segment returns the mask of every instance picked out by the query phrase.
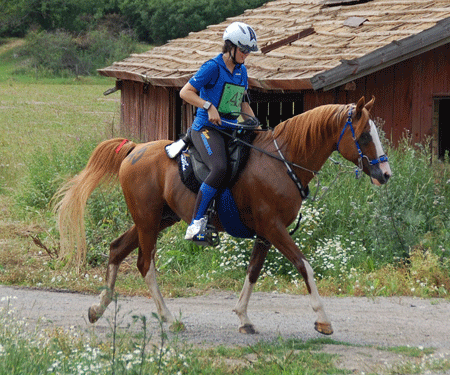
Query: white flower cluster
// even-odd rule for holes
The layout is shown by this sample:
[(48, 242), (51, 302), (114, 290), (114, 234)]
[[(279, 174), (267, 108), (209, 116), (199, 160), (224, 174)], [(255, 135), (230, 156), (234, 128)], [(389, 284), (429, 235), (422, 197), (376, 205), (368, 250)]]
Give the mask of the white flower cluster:
[(158, 347), (148, 348), (144, 351), (141, 346), (135, 343), (131, 343), (131, 350), (128, 345), (114, 348), (117, 354), (114, 362), (111, 356), (113, 349), (99, 342), (94, 346), (78, 331), (73, 326), (66, 331), (62, 328), (54, 327), (50, 329), (42, 329), (38, 326), (32, 329), (22, 320), (17, 319), (17, 311), (10, 303), (17, 297), (1, 297), (0, 302), (0, 361), (8, 361), (10, 353), (24, 352), (22, 353), (39, 352), (48, 357), (48, 366), (45, 372), (50, 375), (91, 375), (112, 374), (114, 368), (124, 369), (133, 373), (140, 373), (143, 368), (146, 373), (155, 373), (158, 368), (162, 369), (163, 373), (182, 374), (184, 369), (189, 368), (189, 361), (185, 354), (170, 347), (166, 346), (161, 349)]
[(310, 255), (310, 262), (318, 277), (323, 277), (325, 272), (333, 270), (332, 275), (339, 276), (346, 273), (351, 260), (357, 252), (365, 252), (366, 250), (364, 246), (352, 240), (344, 239), (339, 234), (333, 238), (328, 239), (318, 240), (318, 245), (316, 251)]

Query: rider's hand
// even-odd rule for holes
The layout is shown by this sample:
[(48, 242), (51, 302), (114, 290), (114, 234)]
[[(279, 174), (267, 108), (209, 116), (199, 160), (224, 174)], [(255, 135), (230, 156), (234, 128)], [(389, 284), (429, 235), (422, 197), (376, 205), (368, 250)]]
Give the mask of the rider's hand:
[(221, 119), (219, 114), (215, 106), (213, 105), (212, 104), (208, 110), (208, 118), (210, 122), (216, 125), (221, 125)]

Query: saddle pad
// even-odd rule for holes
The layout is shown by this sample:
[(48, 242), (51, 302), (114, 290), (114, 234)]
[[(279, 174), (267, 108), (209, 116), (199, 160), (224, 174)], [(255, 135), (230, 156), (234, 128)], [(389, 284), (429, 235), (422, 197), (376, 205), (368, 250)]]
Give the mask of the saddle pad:
[(240, 218), (238, 210), (234, 199), (231, 191), (228, 187), (219, 192), (217, 199), (216, 197), (217, 207), (217, 211), (219, 219), (227, 233), (234, 237), (245, 238), (252, 238), (255, 236), (255, 232), (243, 224)]

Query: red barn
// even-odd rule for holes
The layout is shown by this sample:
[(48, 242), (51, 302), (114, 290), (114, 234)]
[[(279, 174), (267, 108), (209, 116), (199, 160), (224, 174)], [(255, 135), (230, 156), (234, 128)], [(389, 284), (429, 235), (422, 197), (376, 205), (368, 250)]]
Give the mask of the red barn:
[(379, 119), (388, 137), (396, 144), (405, 131), (409, 131), (414, 142), (423, 142), (433, 136), (433, 151), (440, 156), (450, 148), (450, 2), (446, 0), (275, 0), (239, 16), (155, 48), (145, 53), (133, 55), (98, 71), (103, 75), (117, 78), (116, 87), (121, 90), (121, 132), (143, 140), (150, 140), (164, 138), (174, 139), (191, 125), (194, 109), (179, 99), (179, 90), (206, 60), (215, 56), (221, 51), (223, 31), (228, 24), (237, 20), (250, 24), (257, 33), (260, 51), (249, 56), (246, 61), (254, 110), (260, 120), (274, 126), (284, 119), (322, 104), (355, 102), (363, 95), (369, 98), (373, 95), (377, 98), (372, 116)]

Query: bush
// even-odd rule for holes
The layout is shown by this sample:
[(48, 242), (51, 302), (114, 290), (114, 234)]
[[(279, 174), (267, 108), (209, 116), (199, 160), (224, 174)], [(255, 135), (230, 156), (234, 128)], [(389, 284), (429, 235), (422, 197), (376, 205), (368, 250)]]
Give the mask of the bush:
[(23, 37), (26, 33), (29, 27), (29, 25), (25, 20), (27, 17), (29, 9), (28, 4), (28, 0), (18, 0), (14, 1), (4, 0), (0, 0), (0, 8), (3, 10), (0, 13), (0, 37), (10, 36), (15, 37)]
[[(450, 255), (450, 210), (450, 169), (448, 163), (432, 160), (429, 150), (421, 145), (412, 145), (409, 138), (405, 137), (396, 149), (390, 148), (388, 152), (393, 175), (388, 184), (381, 187), (372, 186), (366, 177), (356, 181), (351, 173), (341, 175), (338, 181), (329, 191), (323, 200), (317, 203), (317, 207), (321, 212), (319, 220), (308, 241), (307, 251), (314, 260), (323, 248), (323, 244), (341, 240), (323, 253), (341, 252), (341, 256), (348, 263), (346, 267), (362, 267), (368, 270), (390, 263), (401, 263), (408, 260), (410, 253), (415, 247), (424, 245), (435, 253), (442, 255), (444, 249), (445, 255)], [(330, 176), (325, 184), (330, 184), (336, 172), (332, 172), (333, 165), (328, 163), (321, 174)], [(341, 250), (341, 246), (346, 251), (344, 256)]]
[(13, 36), (22, 37), (33, 29), (52, 31), (63, 29), (73, 33), (82, 33), (90, 30), (95, 27), (106, 17), (110, 14), (117, 13), (118, 9), (115, 1), (105, 0), (89, 1), (91, 0), (48, 0), (44, 1), (38, 0), (18, 0), (14, 1), (6, 0), (0, 0), (0, 3), (2, 11), (0, 15), (0, 36)]
[(81, 35), (76, 38), (65, 31), (45, 32), (32, 32), (27, 35), (26, 40), (26, 44), (20, 52), (20, 55), (29, 61), (26, 70), (40, 76), (68, 76), (91, 75), (97, 74), (96, 70), (110, 64), (115, 61), (123, 59), (135, 50), (137, 43), (131, 33), (122, 32), (118, 34), (111, 33), (106, 29), (92, 31)]
[[(228, 1), (210, 0), (120, 0), (116, 1), (104, 0), (93, 1), (83, 0), (68, 0), (63, 2), (56, 0), (37, 1), (23, 0), (14, 1), (0, 0), (0, 4), (3, 11), (0, 15), (0, 37), (15, 36), (23, 37), (32, 29), (54, 32), (58, 30), (65, 30), (71, 33), (85, 33), (102, 25), (108, 24), (118, 29), (125, 30), (131, 27), (141, 41), (152, 43), (164, 43), (168, 40), (186, 36), (189, 32), (202, 30), (211, 24), (216, 24), (223, 21), (228, 17), (240, 15), (244, 10), (261, 6), (267, 0), (232, 0)], [(112, 18), (116, 22), (110, 22)]]
[(94, 141), (79, 142), (76, 148), (71, 151), (67, 150), (62, 151), (59, 147), (53, 146), (50, 152), (44, 152), (39, 148), (31, 154), (28, 160), (27, 166), (28, 172), (22, 182), (16, 194), (15, 199), (18, 205), (25, 210), (29, 209), (36, 210), (48, 209), (50, 201), (53, 196), (61, 184), (64, 178), (74, 175), (84, 168), (91, 152), (96, 144)]
[(140, 13), (141, 17), (135, 18), (137, 21), (134, 27), (140, 39), (152, 43), (164, 43), (171, 39), (187, 36), (191, 32), (199, 31), (205, 29), (208, 25), (220, 23), (229, 17), (238, 15), (242, 13), (247, 9), (259, 7), (267, 1), (263, 0), (248, 0), (242, 1), (232, 0), (228, 2), (217, 0), (167, 0), (165, 1), (154, 1), (147, 5), (145, 11)]

